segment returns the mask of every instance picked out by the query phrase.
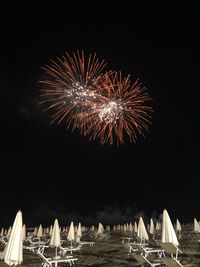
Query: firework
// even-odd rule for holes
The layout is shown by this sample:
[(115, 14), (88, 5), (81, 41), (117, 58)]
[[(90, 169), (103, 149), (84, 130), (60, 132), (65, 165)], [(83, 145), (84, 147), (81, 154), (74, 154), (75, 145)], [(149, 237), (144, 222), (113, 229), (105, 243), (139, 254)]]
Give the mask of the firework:
[(43, 85), (43, 89), (40, 90), (42, 99), (41, 103), (47, 107), (43, 110), (52, 110), (51, 122), (59, 124), (61, 121), (65, 120), (69, 126), (75, 113), (81, 112), (86, 107), (95, 100), (96, 96), (94, 82), (96, 82), (100, 76), (103, 69), (106, 65), (104, 61), (100, 61), (96, 58), (96, 54), (90, 55), (87, 59), (84, 55), (83, 50), (81, 54), (77, 50), (77, 53), (73, 53), (73, 57), (66, 53), (66, 57), (64, 56), (55, 60), (51, 60), (51, 65), (47, 65), (43, 68), (48, 79), (39, 81)]
[(96, 83), (97, 88), (98, 86), (98, 94), (91, 107), (84, 111), (76, 114), (76, 126), (79, 127), (84, 135), (90, 135), (92, 139), (100, 138), (100, 142), (103, 144), (107, 142), (113, 144), (115, 139), (117, 143), (124, 143), (124, 138), (127, 134), (131, 142), (136, 142), (137, 136), (140, 135), (144, 135), (144, 130), (148, 131), (148, 127), (151, 118), (150, 113), (153, 109), (145, 103), (152, 99), (149, 97), (145, 87), (137, 80), (131, 85), (130, 76), (122, 78), (121, 73), (111, 72), (101, 77)]
[(118, 144), (123, 144), (126, 137), (127, 136), (131, 142), (136, 142), (138, 134), (144, 136), (144, 132), (148, 130), (151, 118), (150, 114), (152, 109), (147, 102), (152, 99), (148, 96), (146, 88), (137, 80), (132, 84), (129, 76), (122, 78), (121, 72), (111, 71), (103, 74), (102, 71), (106, 65), (104, 61), (100, 61), (96, 58), (96, 54), (85, 57), (83, 51), (80, 55), (79, 51), (71, 56), (68, 54), (51, 62), (51, 65), (47, 65), (43, 68), (48, 79), (39, 81), (43, 87), (41, 91), (42, 104), (46, 105), (45, 110), (52, 110), (51, 122), (58, 124), (64, 120), (69, 128), (70, 125), (72, 131), (78, 127), (83, 135), (89, 135), (91, 139), (99, 138), (101, 144), (108, 143), (112, 144), (116, 142)]

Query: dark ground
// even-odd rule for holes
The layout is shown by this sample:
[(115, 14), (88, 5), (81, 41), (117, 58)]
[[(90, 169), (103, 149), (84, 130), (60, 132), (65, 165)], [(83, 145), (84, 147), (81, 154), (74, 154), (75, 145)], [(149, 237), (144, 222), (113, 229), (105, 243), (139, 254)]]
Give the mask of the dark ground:
[[(78, 257), (78, 261), (76, 262), (76, 266), (83, 267), (87, 266), (100, 267), (127, 267), (140, 266), (132, 257), (128, 255), (128, 251), (122, 244), (120, 238), (121, 235), (117, 234), (112, 234), (111, 238), (107, 241), (97, 241), (93, 247), (85, 246), (78, 252), (74, 253), (74, 257)], [(192, 240), (185, 240), (180, 241), (180, 248), (184, 254), (180, 254), (179, 259), (184, 267), (196, 267), (200, 266), (200, 245), (198, 241)], [(35, 267), (42, 266), (42, 262), (39, 257), (31, 252), (24, 251), (24, 260), (20, 267)], [(1, 261), (0, 263), (0, 267), (4, 267), (8, 266)], [(64, 264), (59, 264), (59, 266), (67, 266)]]

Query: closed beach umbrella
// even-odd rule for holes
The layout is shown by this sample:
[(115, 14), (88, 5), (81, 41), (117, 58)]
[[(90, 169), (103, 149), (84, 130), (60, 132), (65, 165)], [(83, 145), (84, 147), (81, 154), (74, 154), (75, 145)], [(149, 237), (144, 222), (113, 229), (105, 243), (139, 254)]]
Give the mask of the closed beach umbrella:
[(37, 234), (38, 230), (38, 229), (39, 228), (35, 227), (33, 233), (34, 238)]
[(103, 226), (99, 221), (97, 233), (99, 234), (103, 234), (104, 230), (104, 227)]
[(12, 227), (10, 226), (6, 234), (7, 237), (9, 237), (11, 233)]
[(154, 235), (154, 226), (153, 219), (151, 217), (150, 224), (150, 229), (149, 230), (150, 234)]
[(25, 223), (22, 228), (22, 240), (25, 240), (26, 236), (26, 228)]
[(51, 236), (52, 235), (52, 231), (53, 231), (52, 225), (50, 225), (49, 235)]
[[(54, 246), (56, 248), (55, 253), (56, 258), (57, 256), (57, 248), (61, 245), (60, 236), (60, 230), (59, 226), (58, 221), (59, 220), (55, 219), (53, 228), (51, 237), (50, 242), (50, 246)], [(55, 266), (57, 266), (57, 263), (55, 263)]]
[(200, 231), (200, 227), (198, 221), (197, 222), (196, 218), (194, 218), (194, 232), (199, 233)]
[(40, 238), (42, 237), (43, 233), (43, 229), (41, 224), (40, 223), (37, 233), (37, 237)]
[(161, 242), (164, 243), (173, 243), (175, 245), (179, 245), (179, 243), (173, 226), (171, 220), (167, 211), (168, 210), (164, 210), (163, 213), (163, 218), (162, 231)]
[(137, 235), (141, 240), (142, 241), (148, 240), (149, 238), (148, 234), (147, 233), (145, 225), (142, 217), (140, 217), (138, 225), (137, 234)]
[(181, 225), (178, 219), (176, 221), (176, 230), (180, 232), (182, 229)]
[(71, 242), (75, 240), (75, 231), (73, 222), (71, 222), (67, 237), (67, 239)]
[(157, 231), (161, 230), (161, 224), (158, 222), (156, 222), (156, 229)]
[(2, 258), (3, 258), (5, 263), (11, 266), (12, 265), (16, 265), (21, 264), (21, 263), (23, 260), (23, 253), (22, 238), (23, 240), (22, 233), (22, 215), (21, 211), (18, 211), (18, 213), (16, 215), (13, 225), (8, 242), (3, 252)]
[(137, 222), (135, 222), (134, 225), (134, 231), (137, 235), (138, 228), (137, 225)]
[(0, 233), (0, 237), (2, 237), (4, 234), (4, 228), (2, 228)]
[(58, 221), (59, 220), (55, 219), (53, 228), (51, 237), (50, 242), (50, 246), (54, 246), (57, 247), (61, 245), (60, 236), (60, 230), (59, 226)]
[(82, 237), (82, 232), (81, 223), (79, 222), (77, 230), (76, 236), (80, 238)]

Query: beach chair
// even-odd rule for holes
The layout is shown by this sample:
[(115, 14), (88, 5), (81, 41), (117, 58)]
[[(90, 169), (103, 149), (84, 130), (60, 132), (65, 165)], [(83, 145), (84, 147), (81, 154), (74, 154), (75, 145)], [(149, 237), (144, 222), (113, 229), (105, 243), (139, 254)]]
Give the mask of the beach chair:
[(96, 242), (86, 241), (79, 241), (75, 243), (78, 243), (76, 244), (83, 246), (83, 245), (87, 245), (91, 247), (93, 247), (95, 243)]
[(161, 259), (164, 264), (168, 267), (183, 267), (183, 265), (177, 260), (173, 258), (169, 257), (164, 257)]
[(60, 246), (58, 247), (59, 249), (59, 254), (63, 256), (68, 252), (70, 252), (71, 255), (72, 253), (80, 250), (82, 246), (82, 245), (79, 244), (78, 246), (74, 247), (64, 247)]
[(39, 255), (43, 262), (42, 265), (44, 267), (48, 267), (57, 266), (58, 263), (67, 263), (71, 266), (75, 264), (73, 263), (78, 260), (77, 258), (73, 258), (73, 256), (69, 256), (62, 258), (60, 257), (62, 256), (58, 256), (54, 258), (46, 257), (45, 257), (44, 253), (44, 249), (40, 248), (37, 250), (36, 251), (37, 255)]
[(147, 264), (152, 267), (159, 266), (164, 266), (164, 264), (161, 260), (161, 257), (165, 255), (164, 252), (164, 250), (159, 248), (152, 248), (147, 246), (147, 244), (145, 244), (133, 242), (134, 243), (124, 243), (123, 245), (127, 248), (129, 252), (127, 253), (130, 255), (139, 263), (143, 265), (147, 265)]
[(128, 248), (128, 255), (132, 255), (130, 254), (134, 253), (138, 251), (138, 249), (135, 243), (122, 243), (127, 250)]
[(79, 236), (76, 236), (76, 238), (74, 244), (75, 245), (79, 245), (84, 246), (82, 245), (87, 245), (91, 247), (93, 247), (95, 243), (94, 241), (81, 241)]
[(25, 241), (29, 243), (31, 244), (29, 245), (35, 246), (39, 246), (46, 245), (49, 241), (46, 242), (38, 239), (33, 240), (30, 238), (26, 238), (26, 240)]
[(153, 254), (157, 254), (158, 258), (160, 258), (165, 255), (164, 253), (164, 249), (157, 248), (153, 248), (146, 246), (145, 246), (141, 244), (136, 244), (136, 246), (138, 250), (139, 253), (140, 251), (140, 254), (144, 255), (145, 259), (146, 258), (150, 255)]
[(110, 238), (110, 234), (108, 233), (102, 233), (98, 234), (98, 232), (95, 237), (96, 240), (101, 241), (108, 241)]
[(36, 252), (34, 251), (39, 247), (33, 246), (29, 246), (23, 245), (23, 249), (28, 250), (32, 252)]
[(7, 237), (3, 236), (4, 237), (0, 237), (0, 243), (2, 243), (5, 247), (7, 245), (8, 239)]
[(166, 266), (169, 267), (183, 267), (183, 266), (178, 259), (178, 254), (183, 252), (174, 244), (172, 243), (161, 243), (160, 245), (164, 250), (166, 254), (170, 255), (170, 257), (168, 257), (165, 255), (166, 256), (161, 258), (161, 259)]
[(120, 237), (121, 240), (122, 238), (122, 244), (127, 243), (125, 242), (129, 242), (134, 238), (130, 237)]
[(160, 266), (164, 266), (162, 262), (153, 262), (146, 258), (144, 255), (133, 253), (132, 255), (135, 260), (139, 263), (143, 265), (142, 266), (146, 264), (147, 266), (147, 264), (152, 267)]
[(173, 259), (178, 260), (178, 254), (183, 252), (174, 244), (172, 243), (160, 243), (160, 247), (164, 250), (166, 254), (170, 254), (171, 258), (175, 258)]

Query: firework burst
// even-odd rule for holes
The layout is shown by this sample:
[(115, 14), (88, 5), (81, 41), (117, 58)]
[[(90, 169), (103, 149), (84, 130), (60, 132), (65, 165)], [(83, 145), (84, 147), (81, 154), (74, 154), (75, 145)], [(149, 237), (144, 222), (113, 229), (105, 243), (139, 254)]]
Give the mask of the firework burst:
[(89, 135), (91, 139), (99, 138), (101, 144), (108, 143), (112, 144), (116, 142), (118, 144), (123, 144), (127, 135), (129, 138), (130, 142), (136, 142), (138, 135), (144, 135), (143, 131), (148, 131), (148, 126), (151, 120), (150, 114), (152, 109), (147, 102), (152, 99), (148, 96), (146, 88), (137, 80), (131, 85), (130, 76), (122, 78), (121, 72), (116, 72), (110, 71), (102, 75), (102, 71), (106, 65), (104, 61), (100, 61), (96, 58), (96, 54), (85, 57), (83, 51), (80, 55), (79, 51), (71, 56), (68, 54), (51, 62), (51, 65), (47, 65), (43, 68), (48, 78), (40, 81), (43, 87), (41, 90), (41, 103), (45, 105), (45, 110), (52, 110), (51, 122), (58, 124), (64, 120), (69, 128), (70, 125), (72, 130), (79, 128), (84, 135)]
[(47, 65), (42, 69), (46, 72), (47, 79), (39, 81), (43, 86), (43, 89), (40, 90), (42, 99), (44, 99), (40, 102), (46, 106), (45, 110), (52, 110), (51, 122), (59, 124), (60, 122), (64, 120), (70, 125), (74, 116), (74, 114), (83, 111), (84, 107), (86, 107), (91, 104), (89, 103), (94, 101), (96, 97), (94, 82), (96, 82), (100, 76), (103, 69), (106, 65), (104, 61), (100, 61), (96, 58), (96, 54), (90, 55), (87, 59), (84, 55), (83, 50), (81, 54), (77, 51), (77, 53), (73, 53), (73, 57), (66, 53), (66, 57), (64, 56), (55, 60), (51, 60), (51, 65)]
[(113, 145), (115, 139), (117, 143), (124, 143), (124, 138), (127, 134), (131, 142), (136, 142), (138, 134), (144, 136), (143, 130), (148, 131), (148, 127), (151, 118), (150, 113), (153, 109), (145, 103), (152, 99), (149, 97), (145, 87), (137, 80), (131, 86), (130, 75), (122, 79), (121, 73), (111, 72), (101, 77), (95, 84), (99, 88), (98, 95), (92, 105), (88, 110), (76, 114), (76, 126), (79, 127), (84, 135), (90, 135), (90, 137), (94, 139), (99, 138), (102, 144), (108, 142)]

